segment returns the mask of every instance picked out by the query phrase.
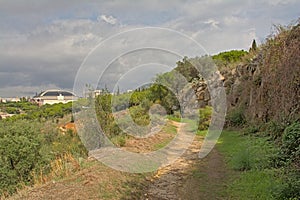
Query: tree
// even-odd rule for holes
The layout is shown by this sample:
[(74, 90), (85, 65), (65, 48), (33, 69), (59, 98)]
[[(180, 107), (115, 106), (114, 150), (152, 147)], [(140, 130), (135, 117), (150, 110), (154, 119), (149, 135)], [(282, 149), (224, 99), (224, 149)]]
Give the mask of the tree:
[(257, 49), (257, 45), (255, 39), (253, 39), (252, 44), (250, 50), (250, 51), (254, 51), (254, 53)]
[(117, 95), (120, 95), (120, 90), (118, 85), (117, 90)]
[(23, 121), (21, 120), (17, 122), (11, 122), (7, 121), (0, 124), (0, 195), (4, 192), (13, 193), (16, 189), (18, 187), (22, 185), (22, 183), (29, 184), (32, 180), (32, 173), (42, 161), (40, 152), (42, 137), (40, 133), (39, 128), (37, 124), (27, 121)]

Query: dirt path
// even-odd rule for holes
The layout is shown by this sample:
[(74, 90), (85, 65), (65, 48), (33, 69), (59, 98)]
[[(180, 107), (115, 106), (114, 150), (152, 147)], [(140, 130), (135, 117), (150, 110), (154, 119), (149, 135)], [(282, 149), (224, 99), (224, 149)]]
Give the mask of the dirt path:
[(222, 157), (215, 149), (205, 158), (201, 160), (198, 158), (198, 154), (203, 137), (197, 136), (186, 152), (180, 158), (170, 165), (163, 168), (159, 169), (151, 181), (145, 193), (145, 199), (153, 200), (176, 199), (188, 200), (207, 199), (224, 199), (224, 197), (221, 193), (224, 187), (224, 183), (226, 176), (226, 171), (225, 164)]

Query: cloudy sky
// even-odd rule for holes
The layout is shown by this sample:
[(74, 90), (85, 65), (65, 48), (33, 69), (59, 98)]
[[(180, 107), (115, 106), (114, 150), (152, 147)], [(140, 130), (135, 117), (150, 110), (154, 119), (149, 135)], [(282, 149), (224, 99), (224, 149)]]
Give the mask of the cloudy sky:
[[(85, 0), (26, 0), (0, 0), (0, 97), (33, 95), (42, 90), (53, 88), (62, 88), (72, 90), (76, 75), (86, 56), (101, 42), (115, 34), (136, 28), (151, 27), (163, 27), (178, 31), (190, 37), (202, 45), (207, 53), (212, 54), (231, 49), (243, 49), (248, 50), (253, 38), (260, 44), (272, 31), (272, 24), (279, 24), (286, 25), (296, 21), (300, 16), (300, 0), (197, 0), (171, 0), (161, 1), (157, 0), (139, 1), (122, 0), (118, 1)], [(180, 45), (173, 41), (174, 45)]]

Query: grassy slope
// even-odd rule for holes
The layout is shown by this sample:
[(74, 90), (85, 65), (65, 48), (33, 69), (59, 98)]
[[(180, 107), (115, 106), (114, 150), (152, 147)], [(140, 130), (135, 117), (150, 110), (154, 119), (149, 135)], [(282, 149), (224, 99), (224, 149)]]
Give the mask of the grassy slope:
[(229, 199), (273, 199), (272, 194), (274, 189), (280, 182), (280, 178), (276, 174), (278, 173), (278, 169), (271, 168), (269, 163), (275, 151), (274, 147), (264, 138), (251, 137), (242, 135), (235, 131), (223, 131), (216, 148), (225, 156), (227, 166), (234, 171), (234, 175), (228, 182), (227, 193)]

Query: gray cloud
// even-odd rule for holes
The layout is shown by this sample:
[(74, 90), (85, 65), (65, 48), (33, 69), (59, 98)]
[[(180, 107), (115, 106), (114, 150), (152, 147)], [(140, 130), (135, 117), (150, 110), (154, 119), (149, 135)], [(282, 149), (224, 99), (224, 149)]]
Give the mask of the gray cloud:
[[(270, 32), (272, 24), (287, 24), (296, 19), (300, 16), (300, 2), (296, 0), (285, 0), (241, 1), (237, 0), (225, 1), (218, 0), (184, 1), (179, 0), (173, 1), (138, 1), (133, 4), (130, 0), (118, 1), (82, 1), (78, 0), (70, 1), (29, 0), (25, 2), (20, 0), (0, 1), (0, 96), (8, 96), (15, 95), (19, 96), (54, 87), (72, 89), (73, 81), (81, 63), (89, 52), (105, 39), (121, 31), (144, 26), (155, 26), (171, 28), (186, 34), (200, 43), (210, 54), (230, 49), (248, 49), (252, 40), (262, 41)], [(183, 44), (173, 44), (182, 48), (187, 48)], [(169, 39), (160, 36), (161, 41)]]

